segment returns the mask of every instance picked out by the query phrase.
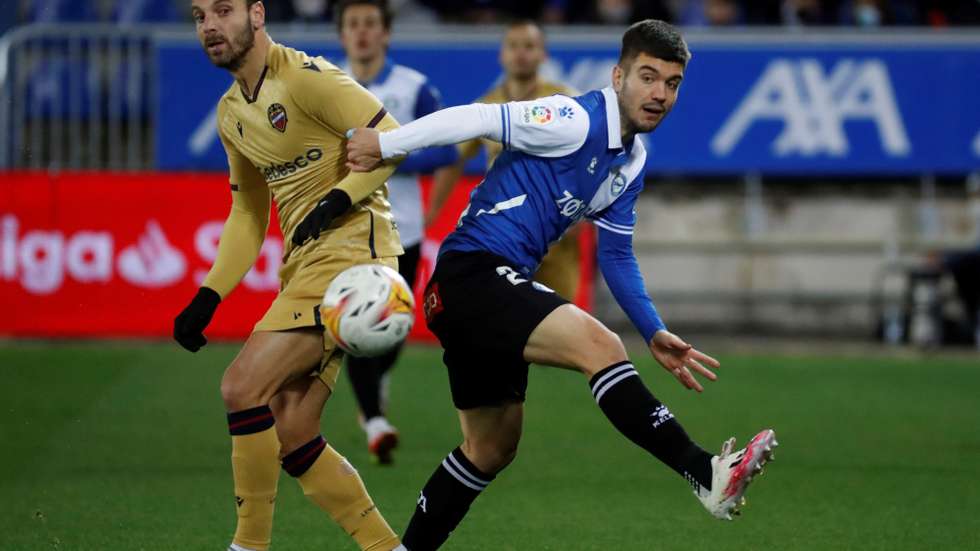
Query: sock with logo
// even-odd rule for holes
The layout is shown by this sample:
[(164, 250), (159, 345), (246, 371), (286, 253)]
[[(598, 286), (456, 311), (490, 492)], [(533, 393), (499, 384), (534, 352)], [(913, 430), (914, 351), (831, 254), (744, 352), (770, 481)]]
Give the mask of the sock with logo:
[(460, 448), (456, 448), (446, 457), (427, 482), (420, 494), (415, 512), (406, 530), (403, 540), (405, 546), (411, 551), (426, 551), (435, 550), (445, 542), (450, 534), (464, 517), (475, 498), (487, 487), (494, 477), (480, 471), (465, 457)]
[(399, 539), (382, 516), (368, 494), (358, 473), (348, 461), (325, 442), (320, 435), (284, 457), (282, 461), (282, 468), (297, 479), (306, 496), (323, 510), (351, 536), (363, 551), (389, 551), (399, 546)]
[(657, 400), (647, 388), (630, 362), (626, 361), (610, 366), (597, 373), (589, 382), (593, 395), (602, 411), (617, 429), (630, 440), (650, 453), (680, 474), (697, 490), (699, 485), (710, 491), (712, 477), (711, 456), (692, 441), (667, 407)]
[(265, 551), (270, 546), (273, 517), (280, 468), (279, 463), (280, 444), (274, 426), (273, 414), (267, 405), (227, 414), (229, 429), (232, 438), (232, 469), (237, 507), (238, 522), (232, 545), (256, 551)]

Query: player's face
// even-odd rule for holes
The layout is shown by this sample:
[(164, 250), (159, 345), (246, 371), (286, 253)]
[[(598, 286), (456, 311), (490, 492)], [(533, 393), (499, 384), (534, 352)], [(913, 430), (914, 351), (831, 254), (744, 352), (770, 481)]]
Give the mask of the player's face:
[(617, 96), (624, 127), (636, 133), (645, 133), (653, 131), (667, 115), (675, 104), (684, 72), (684, 67), (679, 63), (667, 61), (641, 53), (624, 68), (617, 66), (613, 69), (613, 83)]
[(536, 77), (540, 66), (544, 62), (546, 55), (543, 36), (540, 29), (534, 25), (520, 25), (509, 30), (505, 36), (501, 47), (500, 62), (508, 77), (522, 80), (526, 80)]
[(367, 62), (385, 55), (391, 35), (385, 27), (382, 12), (377, 6), (363, 4), (365, 5), (352, 5), (344, 10), (340, 34), (340, 40), (348, 58), (361, 62)]
[(247, 6), (245, 0), (192, 0), (192, 16), (195, 22), (198, 38), (213, 65), (232, 71), (238, 70), (244, 63), (245, 57), (254, 46), (255, 38), (255, 30), (264, 15), (262, 3), (253, 4), (251, 11)]

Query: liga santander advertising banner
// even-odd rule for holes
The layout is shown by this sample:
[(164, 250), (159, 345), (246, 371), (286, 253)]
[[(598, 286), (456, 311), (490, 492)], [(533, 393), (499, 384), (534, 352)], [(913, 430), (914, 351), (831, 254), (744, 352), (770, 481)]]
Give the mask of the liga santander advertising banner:
[[(0, 336), (67, 337), (170, 337), (174, 317), (189, 302), (216, 257), (218, 241), (231, 203), (227, 175), (219, 173), (0, 173), (0, 332)], [(206, 333), (209, 338), (238, 339), (246, 337), (274, 299), (279, 287), (278, 271), (281, 265), (282, 237), (274, 214), (257, 264), (222, 303)], [(425, 326), (420, 297), (432, 270), (440, 242), (452, 229), (478, 179), (466, 178), (456, 186), (434, 224), (427, 229), (415, 288), (416, 322), (411, 335), (414, 340), (435, 340)], [(590, 255), (583, 255), (577, 304), (590, 308), (595, 274)], [(594, 250), (594, 234), (587, 228), (579, 236), (582, 251)], [(429, 180), (422, 179), (423, 196), (427, 199)]]
[[(0, 299), (6, 311), (0, 322), (0, 334), (48, 336), (163, 336), (171, 334), (173, 319), (194, 294), (215, 257), (218, 239), (231, 202), (226, 175), (205, 175), (98, 173), (49, 175), (42, 173), (7, 173), (0, 184)], [(216, 337), (246, 336), (277, 291), (282, 239), (273, 232), (266, 241), (257, 265), (219, 309), (207, 334)]]
[[(0, 319), (0, 335), (59, 337), (166, 337), (171, 334), (173, 318), (192, 298), (216, 256), (217, 246), (231, 200), (226, 174), (190, 174), (64, 173), (53, 175), (37, 173), (0, 173), (0, 301), (4, 312)], [(220, 306), (206, 335), (219, 338), (241, 338), (247, 336), (275, 297), (279, 287), (278, 270), (281, 264), (282, 238), (274, 217), (258, 262)], [(473, 181), (463, 182), (451, 198), (444, 217), (435, 225), (425, 247), (419, 282), (427, 281), (439, 241), (452, 228), (451, 218), (461, 210)], [(428, 337), (423, 316), (417, 314), (413, 337)], [(416, 287), (416, 302), (420, 305), (421, 282)]]
[[(692, 58), (675, 110), (648, 140), (648, 173), (737, 174), (748, 172), (794, 175), (965, 173), (980, 169), (980, 37), (944, 42), (925, 37), (917, 44), (914, 37), (898, 40), (832, 35), (769, 36), (758, 40), (735, 35), (707, 40), (691, 39)], [(195, 43), (162, 41), (157, 47), (161, 80), (158, 107), (157, 161), (164, 170), (224, 170), (226, 162), (215, 130), (215, 104), (231, 82), (226, 72), (213, 68)], [(500, 78), (496, 43), (483, 40), (464, 44), (416, 40), (392, 45), (391, 59), (422, 71), (440, 91), (447, 106), (472, 102)], [(618, 54), (618, 40), (583, 42), (553, 40), (544, 74), (583, 91), (607, 86)], [(284, 43), (337, 62), (342, 55), (334, 42), (291, 41)], [(195, 94), (187, 95), (186, 82), (194, 82)], [(481, 161), (474, 161), (470, 168), (480, 171)]]

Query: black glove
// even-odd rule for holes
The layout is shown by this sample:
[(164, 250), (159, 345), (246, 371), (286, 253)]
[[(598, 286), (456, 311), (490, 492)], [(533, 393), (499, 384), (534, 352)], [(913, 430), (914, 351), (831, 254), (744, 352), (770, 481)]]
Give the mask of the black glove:
[(201, 287), (188, 306), (175, 318), (173, 335), (175, 340), (186, 349), (192, 352), (196, 352), (207, 343), (207, 339), (203, 336), (203, 331), (209, 324), (215, 311), (221, 300), (220, 295), (215, 291), (207, 287)]
[(333, 189), (321, 200), (317, 204), (314, 208), (298, 225), (292, 237), (292, 242), (297, 246), (302, 246), (310, 237), (314, 240), (318, 239), (321, 232), (329, 226), (335, 218), (346, 212), (351, 206), (351, 198), (345, 191), (338, 189)]

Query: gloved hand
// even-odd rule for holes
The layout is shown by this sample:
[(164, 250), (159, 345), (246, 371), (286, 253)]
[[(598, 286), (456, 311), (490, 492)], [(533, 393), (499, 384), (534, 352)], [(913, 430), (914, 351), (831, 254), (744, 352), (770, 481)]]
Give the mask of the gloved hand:
[(221, 300), (220, 295), (215, 291), (207, 287), (201, 287), (188, 306), (183, 309), (175, 319), (173, 335), (175, 340), (183, 347), (192, 352), (196, 352), (208, 342), (203, 333), (204, 329), (208, 326)]
[(293, 244), (301, 247), (310, 237), (314, 240), (318, 239), (321, 232), (331, 224), (335, 218), (346, 212), (351, 206), (351, 198), (346, 192), (340, 189), (334, 189), (329, 192), (297, 226), (292, 237)]

